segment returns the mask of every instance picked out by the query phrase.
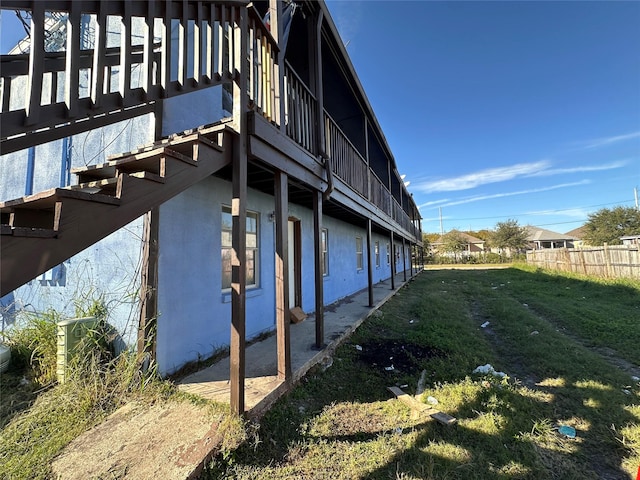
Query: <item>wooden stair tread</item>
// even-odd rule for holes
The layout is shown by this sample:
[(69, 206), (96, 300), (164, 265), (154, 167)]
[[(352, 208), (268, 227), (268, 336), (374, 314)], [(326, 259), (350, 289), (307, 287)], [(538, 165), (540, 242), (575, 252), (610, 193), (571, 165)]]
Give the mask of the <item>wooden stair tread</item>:
[(0, 212), (11, 212), (14, 208), (25, 207), (36, 209), (46, 209), (53, 208), (56, 202), (62, 199), (68, 198), (115, 205), (120, 204), (120, 200), (112, 196), (95, 193), (92, 194), (81, 190), (74, 190), (66, 188), (54, 188), (34, 194), (3, 202), (0, 202)]

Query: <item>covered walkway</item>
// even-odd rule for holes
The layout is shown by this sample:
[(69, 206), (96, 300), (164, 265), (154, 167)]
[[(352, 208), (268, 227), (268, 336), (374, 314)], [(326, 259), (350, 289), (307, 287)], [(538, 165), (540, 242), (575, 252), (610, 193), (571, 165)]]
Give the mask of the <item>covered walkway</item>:
[[(315, 323), (313, 314), (299, 324), (292, 324), (290, 333), (291, 345), (292, 378), (289, 383), (279, 380), (277, 376), (277, 355), (276, 336), (272, 335), (247, 347), (246, 352), (245, 409), (248, 417), (254, 418), (259, 417), (282, 395), (295, 385), (312, 367), (322, 362), (329, 362), (334, 350), (369, 316), (379, 308), (405, 284), (403, 271), (394, 277), (394, 290), (391, 289), (391, 278), (375, 284), (373, 290), (373, 306), (369, 307), (368, 289), (363, 290), (325, 307), (324, 316), (325, 348), (321, 350), (315, 347)], [(212, 365), (187, 376), (176, 382), (181, 390), (211, 400), (228, 404), (230, 397), (230, 361), (228, 356)], [(407, 281), (411, 280), (410, 270), (407, 270)]]

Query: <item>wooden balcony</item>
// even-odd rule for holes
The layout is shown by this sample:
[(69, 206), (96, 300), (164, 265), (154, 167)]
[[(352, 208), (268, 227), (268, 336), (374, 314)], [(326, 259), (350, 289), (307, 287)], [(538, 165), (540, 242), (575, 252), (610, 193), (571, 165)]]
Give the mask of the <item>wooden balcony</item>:
[[(66, 1), (32, 2), (21, 0), (5, 0), (1, 9), (29, 10), (31, 19), (28, 53), (1, 55), (0, 147), (2, 155), (152, 112), (158, 113), (157, 109), (164, 99), (223, 84), (239, 84), (243, 77), (249, 103), (245, 107), (285, 134), (298, 148), (278, 147), (292, 156), (287, 166), (299, 164), (298, 174), (315, 177), (314, 187), (326, 191), (333, 187), (332, 178), (340, 193), (364, 215), (371, 215), (388, 228), (399, 227), (404, 235), (419, 243), (418, 214), (414, 204), (392, 187), (400, 181), (390, 168), (387, 175), (376, 174), (361, 149), (357, 148), (327, 110), (321, 108), (312, 90), (282, 57), (277, 43), (255, 8), (243, 0), (207, 1), (126, 2)], [(66, 40), (53, 52), (45, 41), (49, 11), (64, 14)], [(82, 18), (89, 14), (93, 27), (89, 33), (82, 31)], [(117, 29), (119, 46), (107, 38), (107, 27)], [(282, 144), (282, 139), (268, 136), (261, 139), (272, 146)], [(233, 116), (232, 129), (241, 130), (240, 118)], [(249, 126), (249, 132), (264, 132), (263, 127)]]

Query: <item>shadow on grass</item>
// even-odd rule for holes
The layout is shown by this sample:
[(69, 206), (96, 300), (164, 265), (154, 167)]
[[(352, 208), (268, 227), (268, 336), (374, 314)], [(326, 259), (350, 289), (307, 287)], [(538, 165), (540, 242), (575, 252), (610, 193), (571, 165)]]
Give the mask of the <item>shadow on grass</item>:
[[(277, 469), (257, 476), (265, 478), (352, 478), (373, 479), (448, 478), (497, 478), (630, 479), (620, 462), (630, 452), (623, 444), (620, 427), (640, 422), (627, 408), (639, 397), (635, 390), (629, 396), (621, 390), (629, 379), (590, 350), (564, 336), (523, 301), (523, 294), (532, 304), (571, 293), (583, 296), (585, 289), (597, 299), (612, 298), (607, 292), (619, 292), (620, 286), (582, 284), (582, 280), (560, 279), (545, 274), (513, 270), (489, 272), (433, 272), (420, 278), (384, 307), (385, 319), (367, 321), (348, 343), (337, 350), (330, 370), (313, 369), (296, 389), (279, 401), (263, 419), (258, 438), (237, 449), (230, 465), (219, 462), (203, 478), (256, 478), (257, 469)], [(422, 418), (411, 422), (408, 407), (400, 406), (385, 387), (410, 385), (404, 390), (411, 393), (422, 370), (427, 370), (429, 391), (446, 397), (447, 389), (453, 390), (451, 408), (443, 401), (443, 410), (459, 419), (457, 425), (449, 427)], [(395, 449), (377, 465), (348, 473), (340, 471), (340, 455), (374, 455), (374, 444), (383, 438)], [(473, 366), (489, 362), (513, 375), (510, 384), (487, 377), (468, 379)], [(555, 429), (560, 423), (576, 427), (576, 439), (563, 438)], [(555, 315), (562, 316), (577, 300), (571, 296), (569, 301), (561, 301)], [(304, 457), (311, 452), (322, 457), (315, 472)], [(478, 318), (492, 323), (493, 336), (479, 327)], [(536, 379), (526, 389), (517, 381), (525, 375)], [(394, 366), (394, 370), (386, 371), (386, 356)], [(541, 335), (529, 336), (533, 327)], [(433, 379), (448, 383), (439, 386)]]

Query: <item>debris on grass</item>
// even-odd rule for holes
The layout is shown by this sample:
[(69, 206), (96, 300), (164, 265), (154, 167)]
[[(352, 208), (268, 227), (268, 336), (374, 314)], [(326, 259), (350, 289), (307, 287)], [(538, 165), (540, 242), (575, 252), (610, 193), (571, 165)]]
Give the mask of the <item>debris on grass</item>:
[(481, 326), (481, 328), (486, 328), (490, 323), (491, 322), (488, 321), (484, 322)]
[(415, 395), (416, 397), (420, 395), (424, 392), (425, 388), (426, 374), (427, 374), (426, 370), (422, 370), (420, 377), (417, 384), (416, 393)]
[(387, 367), (385, 367), (385, 370), (388, 371), (393, 371), (394, 369), (393, 363), (392, 365), (391, 365)]
[(539, 331), (535, 330), (530, 333), (531, 336), (538, 335), (539, 333)]
[(565, 425), (562, 425), (558, 427), (558, 433), (568, 438), (576, 438), (576, 431), (573, 427)]
[(362, 351), (363, 349), (361, 345), (355, 345), (355, 349), (359, 351)]
[(486, 364), (486, 365), (479, 366), (474, 369), (472, 373), (487, 374), (503, 378), (507, 376), (506, 373), (500, 371), (496, 371), (490, 364)]
[(427, 403), (431, 405), (436, 405), (439, 403), (437, 399), (436, 398), (432, 396), (428, 396), (427, 399)]

